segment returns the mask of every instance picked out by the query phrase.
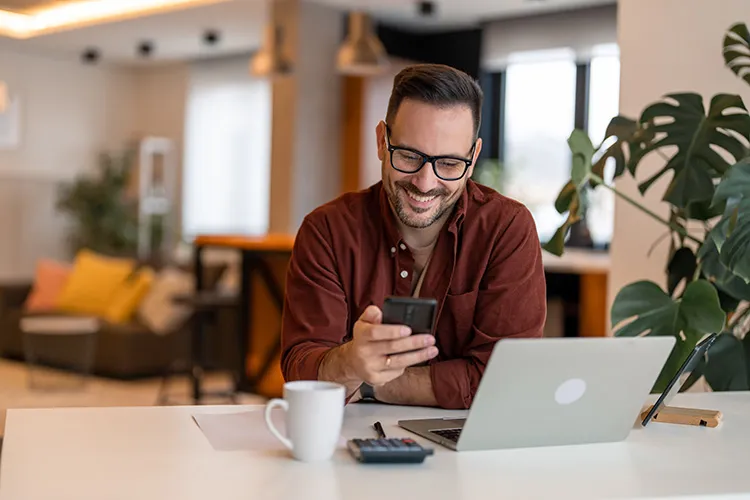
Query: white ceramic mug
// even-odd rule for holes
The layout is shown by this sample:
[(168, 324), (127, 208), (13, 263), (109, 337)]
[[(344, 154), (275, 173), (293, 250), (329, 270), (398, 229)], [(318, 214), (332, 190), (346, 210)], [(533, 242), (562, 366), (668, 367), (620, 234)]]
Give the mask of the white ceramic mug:
[[(330, 459), (335, 451), (340, 438), (345, 404), (345, 386), (336, 383), (315, 381), (294, 381), (283, 384), (284, 399), (273, 399), (267, 403), (265, 410), (265, 421), (272, 434), (291, 450), (294, 458), (301, 461), (310, 462)], [(271, 411), (278, 406), (285, 410), (286, 437), (278, 431), (271, 420)]]

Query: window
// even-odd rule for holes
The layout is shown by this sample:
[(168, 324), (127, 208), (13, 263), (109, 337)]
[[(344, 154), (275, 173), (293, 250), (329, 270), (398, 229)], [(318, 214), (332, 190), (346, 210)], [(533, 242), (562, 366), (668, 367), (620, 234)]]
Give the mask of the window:
[(268, 229), (270, 169), (271, 97), (269, 82), (251, 78), (247, 72), (247, 58), (198, 62), (191, 69), (186, 118), (183, 184), (183, 238), (189, 241), (197, 235), (209, 233), (264, 234)]
[(533, 214), (541, 241), (547, 241), (565, 219), (554, 208), (554, 199), (570, 176), (571, 158), (567, 140), (574, 126), (576, 101), (576, 71), (575, 54), (569, 49), (518, 54), (512, 57), (506, 70), (504, 133), (504, 158), (506, 179), (503, 184), (504, 194), (524, 203)]
[[(612, 118), (619, 113), (619, 82), (620, 70), (619, 53), (617, 45), (602, 45), (594, 48), (593, 55), (590, 64), (588, 97), (588, 133), (596, 147), (603, 141), (607, 126)], [(614, 194), (606, 189), (599, 188), (593, 192), (589, 199), (590, 205), (587, 215), (587, 221), (590, 233), (595, 245), (599, 246), (607, 244), (611, 241), (614, 221)], [(614, 162), (610, 159), (605, 169), (605, 180), (611, 183), (614, 172)]]
[[(506, 195), (520, 201), (529, 208), (535, 220), (541, 242), (548, 241), (567, 216), (556, 213), (554, 202), (560, 190), (570, 178), (571, 156), (567, 141), (573, 129), (579, 127), (586, 130), (595, 146), (601, 144), (609, 121), (619, 113), (619, 52), (616, 44), (594, 46), (584, 61), (571, 49), (526, 52), (511, 54), (504, 70), (486, 75), (483, 80), (489, 103), (484, 116), (498, 117), (486, 130), (498, 130), (487, 135), (488, 156), (501, 159), (504, 168), (499, 188)], [(600, 248), (608, 246), (612, 238), (614, 219), (614, 196), (607, 189), (597, 189), (591, 196), (586, 222), (594, 247)], [(614, 165), (609, 163), (605, 171), (605, 180), (612, 181)]]

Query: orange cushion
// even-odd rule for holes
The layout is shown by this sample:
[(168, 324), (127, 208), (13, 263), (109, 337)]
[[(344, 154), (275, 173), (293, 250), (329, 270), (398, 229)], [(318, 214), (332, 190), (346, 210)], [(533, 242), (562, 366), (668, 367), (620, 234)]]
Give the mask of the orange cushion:
[(71, 266), (49, 259), (42, 259), (37, 262), (35, 273), (35, 277), (32, 289), (25, 303), (25, 309), (30, 312), (36, 312), (49, 311), (55, 309), (57, 304), (57, 300), (60, 294), (67, 282), (72, 270)]

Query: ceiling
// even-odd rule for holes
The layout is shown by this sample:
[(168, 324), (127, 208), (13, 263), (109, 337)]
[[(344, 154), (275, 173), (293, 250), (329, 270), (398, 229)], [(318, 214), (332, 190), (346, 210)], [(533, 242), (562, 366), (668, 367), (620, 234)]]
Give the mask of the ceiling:
[(0, 9), (20, 13), (31, 13), (41, 8), (46, 8), (67, 3), (67, 0), (0, 0)]
[[(94, 25), (35, 37), (24, 40), (13, 40), (15, 45), (39, 52), (40, 51), (61, 57), (78, 58), (86, 48), (97, 48), (104, 62), (139, 64), (206, 57), (251, 51), (260, 46), (263, 28), (266, 17), (266, 2), (255, 0), (234, 0), (131, 19)], [(137, 54), (137, 46), (144, 41), (152, 42), (155, 50), (149, 59), (144, 59)], [(221, 34), (220, 42), (212, 46), (203, 43), (203, 34), (209, 30), (218, 30)], [(11, 0), (20, 3), (28, 0)], [(0, 0), (0, 5), (10, 0)]]
[(308, 0), (345, 10), (355, 8), (366, 10), (381, 19), (390, 23), (425, 29), (437, 27), (474, 25), (484, 21), (523, 16), (601, 5), (615, 4), (617, 0), (434, 0), (435, 12), (433, 16), (427, 17), (420, 15), (416, 0)]
[[(267, 11), (267, 0), (230, 0), (219, 3), (193, 7), (126, 20), (83, 27), (14, 42), (26, 47), (51, 53), (64, 57), (77, 57), (88, 47), (98, 47), (104, 61), (143, 64), (154, 61), (207, 57), (255, 50), (260, 44)], [(617, 0), (435, 0), (436, 13), (428, 18), (420, 16), (414, 0), (300, 0), (329, 6), (340, 10), (361, 9), (386, 22), (421, 29), (430, 29), (474, 25), (483, 21), (599, 5), (614, 4)], [(60, 0), (0, 0), (0, 9), (26, 13), (40, 7), (64, 3)], [(154, 40), (155, 53), (147, 61), (138, 56), (136, 48), (142, 40)], [(209, 47), (202, 42), (202, 34), (209, 29), (217, 29), (223, 34), (219, 44)]]

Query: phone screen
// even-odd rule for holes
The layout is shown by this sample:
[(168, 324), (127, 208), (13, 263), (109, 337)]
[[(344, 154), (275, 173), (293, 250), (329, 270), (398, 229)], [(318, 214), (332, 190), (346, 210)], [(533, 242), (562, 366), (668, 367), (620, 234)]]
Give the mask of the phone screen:
[(679, 391), (684, 383), (680, 380), (683, 374), (692, 372), (716, 339), (716, 333), (712, 334), (696, 345), (694, 349), (674, 376), (665, 390), (651, 409), (642, 422), (642, 426), (646, 426), (653, 417), (663, 406), (667, 406), (672, 399)]

